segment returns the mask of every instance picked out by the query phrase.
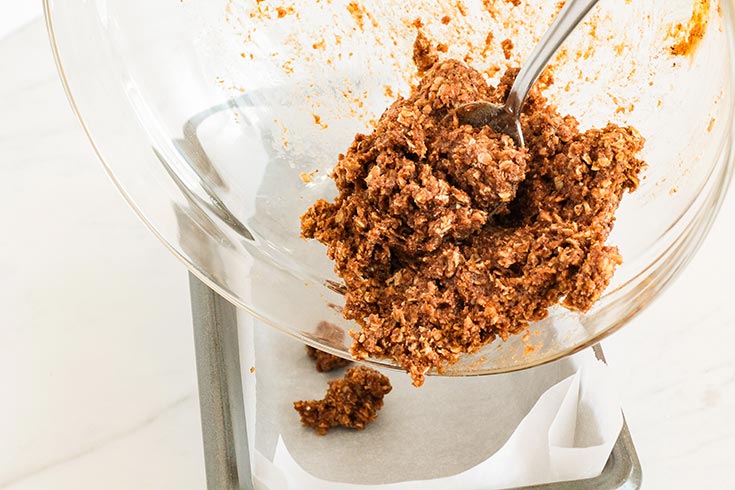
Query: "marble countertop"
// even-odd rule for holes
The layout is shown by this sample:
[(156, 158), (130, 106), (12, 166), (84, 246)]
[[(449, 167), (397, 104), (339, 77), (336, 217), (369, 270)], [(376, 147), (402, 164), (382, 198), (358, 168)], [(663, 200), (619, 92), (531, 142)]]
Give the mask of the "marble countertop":
[[(136, 218), (107, 178), (70, 109), (58, 79), (42, 22), (36, 21), (0, 41), (0, 156), (2, 163), (0, 206), (5, 227), (0, 239), (0, 272), (4, 279), (0, 296), (0, 387), (4, 388), (0, 409), (0, 490), (77, 489), (205, 489), (204, 471), (186, 271)], [(623, 406), (643, 467), (645, 489), (731, 488), (731, 455), (735, 453), (735, 313), (732, 307), (735, 269), (731, 245), (735, 239), (735, 192), (731, 192), (709, 238), (687, 269), (657, 302), (603, 345), (623, 396)]]

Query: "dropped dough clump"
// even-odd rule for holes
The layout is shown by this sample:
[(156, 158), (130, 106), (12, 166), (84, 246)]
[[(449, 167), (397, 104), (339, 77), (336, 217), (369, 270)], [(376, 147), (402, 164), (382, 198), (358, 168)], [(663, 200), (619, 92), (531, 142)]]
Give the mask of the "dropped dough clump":
[(318, 372), (328, 372), (341, 367), (349, 365), (352, 361), (328, 353), (307, 345), (306, 347), (307, 355), (311, 358), (315, 360), (315, 367)]
[[(309, 357), (315, 360), (315, 367), (318, 372), (327, 372), (351, 364), (351, 360), (343, 359), (307, 345), (306, 350)], [(316, 328), (313, 338), (327, 345), (339, 348), (343, 346), (345, 334), (343, 329), (327, 321), (320, 321)]]
[(294, 407), (301, 417), (302, 424), (312, 428), (320, 435), (324, 435), (332, 428), (340, 426), (353, 429), (362, 430), (377, 418), (377, 412), (382, 408), (384, 396), (390, 392), (392, 387), (388, 378), (377, 371), (365, 366), (355, 366), (346, 371), (344, 379), (329, 382), (329, 387), (323, 400), (300, 401), (294, 402)]
[(322, 241), (346, 287), (344, 316), (359, 323), (363, 329), (354, 333), (353, 355), (359, 358), (393, 358), (409, 372), (415, 385), (422, 385), (426, 371), (456, 362), (462, 353), (472, 353), (498, 337), (504, 339), (527, 328), (530, 323), (547, 317), (549, 308), (560, 303), (570, 310), (587, 311), (600, 297), (622, 259), (616, 248), (605, 243), (614, 223), (614, 216), (624, 192), (636, 190), (644, 163), (636, 157), (645, 141), (634, 128), (611, 125), (582, 132), (574, 116), (563, 116), (535, 89), (531, 94), (521, 119), (527, 147), (519, 149), (511, 138), (489, 129), (461, 125), (451, 115), (454, 108), (477, 99), (503, 103), (518, 70), (508, 70), (497, 87), (490, 87), (479, 72), (457, 60), (438, 61), (435, 48), (420, 34), (413, 53), (423, 77), (407, 98), (400, 98), (382, 115), (371, 135), (358, 134), (347, 152), (339, 158), (332, 175), (340, 193), (332, 203), (320, 199), (302, 216), (302, 236)]

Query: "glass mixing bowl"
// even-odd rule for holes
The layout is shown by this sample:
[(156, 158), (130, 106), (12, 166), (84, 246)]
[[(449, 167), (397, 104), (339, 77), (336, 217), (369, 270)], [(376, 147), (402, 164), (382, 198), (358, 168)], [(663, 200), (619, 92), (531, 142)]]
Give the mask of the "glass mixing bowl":
[[(560, 2), (529, 0), (516, 7), (510, 2), (423, 0), (404, 1), (382, 0), (291, 2), (283, 0), (101, 0), (78, 2), (45, 1), (47, 22), (59, 69), (71, 101), (100, 158), (124, 196), (161, 241), (195, 274), (222, 295), (269, 325), (320, 349), (347, 357), (350, 340), (335, 343), (319, 337), (317, 325), (326, 320), (348, 330), (358, 326), (341, 318), (342, 288), (322, 245), (300, 239), (300, 216), (316, 199), (337, 194), (328, 172), (359, 130), (364, 133), (398, 94), (406, 94), (415, 78), (411, 48), (419, 23), (430, 38), (447, 45), (446, 56), (462, 58), (496, 80), (506, 65), (518, 65), (549, 24)], [(586, 348), (622, 326), (660, 294), (693, 255), (713, 221), (733, 170), (734, 58), (733, 44), (734, 8), (731, 1), (635, 0), (601, 2), (556, 57), (553, 84), (546, 93), (562, 112), (574, 114), (585, 128), (611, 122), (634, 125), (647, 140), (644, 157), (649, 164), (639, 191), (625, 197), (610, 242), (620, 248), (624, 260), (602, 300), (585, 315), (557, 308), (525, 335), (493, 343), (446, 371), (451, 375), (500, 373), (538, 365)], [(514, 49), (506, 60), (500, 41), (511, 38)]]

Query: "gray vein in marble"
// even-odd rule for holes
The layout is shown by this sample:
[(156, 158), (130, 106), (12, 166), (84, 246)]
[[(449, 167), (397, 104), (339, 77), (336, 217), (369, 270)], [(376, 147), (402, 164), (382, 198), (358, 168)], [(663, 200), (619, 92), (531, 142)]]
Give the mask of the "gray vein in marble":
[(183, 405), (197, 396), (197, 393), (190, 393), (176, 399), (153, 414), (134, 425), (123, 430), (119, 431), (92, 443), (87, 447), (82, 448), (75, 452), (54, 460), (43, 463), (34, 468), (12, 476), (8, 479), (0, 483), (0, 489), (8, 488), (20, 482), (43, 472), (67, 463), (84, 457), (113, 443), (128, 437), (153, 425), (170, 413), (178, 409)]

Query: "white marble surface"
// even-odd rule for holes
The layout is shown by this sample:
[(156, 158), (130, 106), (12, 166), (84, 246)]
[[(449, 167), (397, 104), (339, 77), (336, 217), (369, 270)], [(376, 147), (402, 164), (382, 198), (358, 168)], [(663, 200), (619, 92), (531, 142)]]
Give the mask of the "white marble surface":
[(43, 6), (41, 1), (36, 1), (0, 0), (0, 11), (3, 15), (0, 15), (0, 40), (42, 15), (42, 10)]
[[(204, 489), (204, 478), (186, 272), (133, 215), (104, 174), (68, 106), (54, 68), (42, 23), (37, 21), (0, 41), (0, 211), (5, 230), (0, 234), (0, 387), (0, 490), (89, 489)], [(735, 311), (733, 303), (735, 193), (731, 193), (710, 237), (685, 273), (654, 305), (603, 345), (623, 395), (623, 405), (644, 469), (644, 489), (733, 489), (731, 457), (735, 452)]]
[(40, 19), (0, 42), (0, 163), (0, 212), (4, 228), (0, 235), (0, 275), (3, 279), (0, 300), (0, 480), (1, 489), (204, 489), (204, 479), (187, 277), (184, 268), (155, 239), (128, 208), (103, 171), (69, 107), (54, 66), (43, 24)]

